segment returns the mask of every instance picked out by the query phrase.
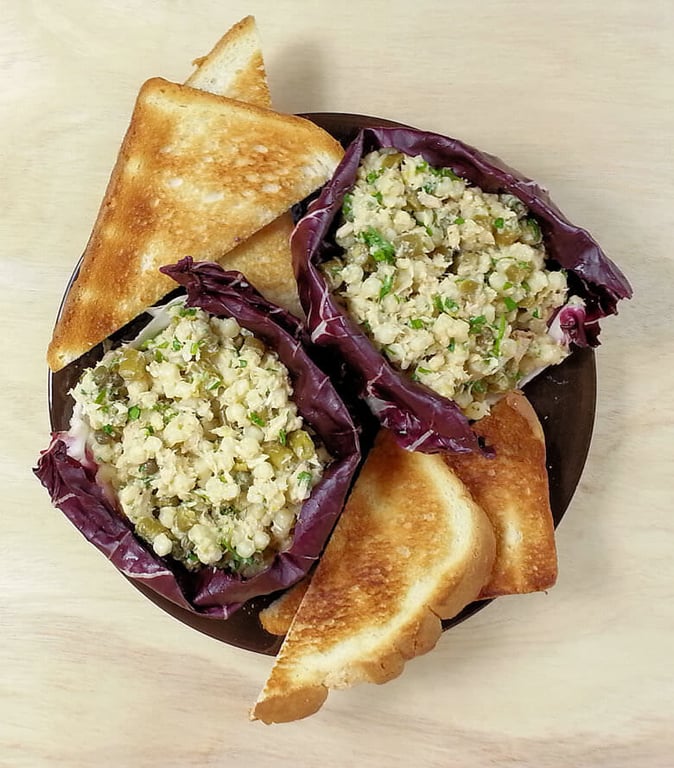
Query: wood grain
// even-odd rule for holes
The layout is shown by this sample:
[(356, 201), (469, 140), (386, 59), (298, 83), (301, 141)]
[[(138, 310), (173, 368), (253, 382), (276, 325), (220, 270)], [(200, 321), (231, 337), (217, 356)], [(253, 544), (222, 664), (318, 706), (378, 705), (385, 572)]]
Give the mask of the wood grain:
[[(535, 3), (524, 0), (488, 0), (475, 6), (419, 0), (415, 3), (344, 0), (339, 3), (200, 1), (95, 3), (8, 0), (0, 29), (1, 285), (2, 290), (0, 479), (3, 527), (0, 543), (0, 766), (108, 767), (113, 766), (386, 766), (407, 764), (438, 765), (669, 767), (674, 753), (674, 579), (672, 493), (674, 418), (669, 371), (674, 363), (670, 302), (674, 283), (672, 181), (674, 174), (673, 6), (668, 0)], [(560, 578), (549, 594), (504, 598), (442, 637), (436, 651), (409, 664), (402, 678), (381, 687), (364, 686), (334, 694), (319, 715), (301, 723), (269, 728), (248, 722), (247, 713), (270, 669), (271, 659), (224, 646), (163, 614), (128, 585), (55, 511), (29, 470), (48, 440), (45, 351), (64, 286), (88, 236), (138, 89), (145, 79), (157, 75), (181, 81), (226, 28), (251, 11), (258, 17), (275, 105), (286, 111), (339, 111), (372, 114), (454, 135), (495, 153), (548, 187), (564, 212), (592, 232), (633, 281), (636, 298), (605, 323), (598, 358), (599, 398), (595, 434), (585, 474), (558, 534)]]

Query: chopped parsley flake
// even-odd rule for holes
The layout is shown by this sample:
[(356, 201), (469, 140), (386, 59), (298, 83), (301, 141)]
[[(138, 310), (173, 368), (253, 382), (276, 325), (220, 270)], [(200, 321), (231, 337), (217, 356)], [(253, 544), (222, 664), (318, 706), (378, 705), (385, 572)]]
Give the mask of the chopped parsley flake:
[(395, 264), (395, 250), (393, 244), (384, 238), (379, 231), (372, 227), (368, 227), (365, 231), (361, 233), (360, 237), (367, 246), (371, 255), (375, 262), (384, 262), (390, 264)]
[(449, 313), (454, 311), (458, 309), (458, 305), (457, 302), (449, 298), (443, 298), (438, 294), (433, 295), (433, 305), (438, 314), (445, 312)]
[(258, 413), (253, 411), (249, 413), (249, 419), (254, 425), (261, 427), (265, 427), (266, 423), (265, 419), (261, 417)]
[(391, 293), (393, 286), (394, 278), (393, 274), (385, 277), (383, 281), (380, 289), (379, 296), (380, 300), (386, 296)]
[(429, 169), (432, 174), (439, 177), (444, 178), (450, 178), (454, 180), (462, 180), (451, 168), (438, 168), (430, 167)]
[(500, 353), (500, 349), (501, 343), (504, 337), (507, 326), (507, 323), (505, 315), (501, 315), (498, 324), (496, 328), (496, 335), (493, 347), (493, 353), (497, 358)]
[(534, 244), (539, 243), (542, 238), (542, 235), (539, 223), (533, 218), (526, 218), (524, 221), (525, 226), (530, 230), (531, 240)]
[(348, 193), (343, 197), (342, 210), (342, 214), (347, 221), (353, 221), (353, 194)]

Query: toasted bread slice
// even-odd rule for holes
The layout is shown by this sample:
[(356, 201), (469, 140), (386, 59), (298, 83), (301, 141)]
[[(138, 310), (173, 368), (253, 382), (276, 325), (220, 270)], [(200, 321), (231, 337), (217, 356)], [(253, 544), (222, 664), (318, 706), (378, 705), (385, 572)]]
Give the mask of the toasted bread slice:
[(408, 452), (399, 447), (390, 433), (382, 430), (363, 468), (312, 579), (251, 716), (268, 723), (293, 720), (310, 715), (321, 706), (330, 690), (363, 682), (383, 683), (400, 674), (406, 661), (431, 649), (441, 635), (441, 618), (451, 618), (478, 595), (492, 569), (495, 552), (494, 537), (488, 518), (440, 456)]
[(308, 575), (284, 592), (265, 608), (259, 612), (258, 617), (264, 630), (271, 634), (280, 636), (286, 634), (310, 584), (312, 576)]
[(194, 61), (197, 68), (187, 80), (185, 84), (194, 88), (225, 96), (262, 107), (271, 107), (271, 99), (265, 69), (258, 29), (253, 16), (247, 16), (232, 27), (216, 44), (209, 54)]
[[(258, 30), (254, 18), (250, 15), (234, 26), (221, 38), (208, 55), (195, 61), (198, 67), (185, 83), (189, 86), (263, 107), (270, 107), (271, 103)], [(303, 316), (292, 265), (290, 238), (294, 225), (292, 213), (286, 212), (218, 260), (225, 268), (239, 271), (269, 300), (287, 309), (297, 316)]]
[(266, 226), (243, 243), (217, 260), (225, 269), (238, 271), (245, 275), (249, 282), (270, 301), (288, 310), (299, 318), (305, 316), (300, 303), (297, 286), (292, 265), (292, 257), (290, 249), (290, 236), (294, 228), (292, 214), (288, 212)]
[(340, 145), (329, 134), (307, 121), (155, 78), (145, 83), (140, 94), (77, 278), (68, 295), (48, 351), (48, 362), (53, 371), (64, 367), (164, 296), (175, 284), (157, 270), (189, 254), (196, 260), (217, 260), (327, 181), (344, 153)]
[(475, 430), (495, 449), (496, 455), (491, 460), (476, 454), (453, 454), (445, 456), (447, 463), (454, 470), (489, 517), (496, 535), (497, 555), (493, 572), (480, 594), (481, 599), (546, 590), (554, 585), (557, 577), (557, 558), (553, 519), (550, 506), (545, 444), (543, 431), (534, 409), (522, 393), (510, 392), (493, 406), (490, 415), (475, 424)]

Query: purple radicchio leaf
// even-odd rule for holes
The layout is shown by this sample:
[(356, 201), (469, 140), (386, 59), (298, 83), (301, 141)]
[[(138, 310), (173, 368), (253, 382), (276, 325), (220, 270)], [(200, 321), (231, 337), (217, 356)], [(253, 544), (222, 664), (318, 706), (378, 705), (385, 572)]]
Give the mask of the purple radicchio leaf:
[(107, 490), (96, 482), (96, 467), (86, 461), (82, 463), (68, 453), (68, 444), (73, 442), (67, 434), (55, 434), (49, 448), (41, 454), (35, 473), (50, 494), (54, 505), (128, 578), (142, 580), (143, 584), (179, 606), (209, 617), (226, 618), (247, 600), (291, 586), (305, 575), (318, 557), (340, 513), (354, 473), (360, 461), (358, 433), (349, 412), (328, 378), (313, 362), (305, 346), (301, 324), (286, 311), (268, 302), (238, 273), (225, 271), (217, 264), (193, 262), (188, 256), (177, 264), (161, 268), (187, 289), (187, 304), (221, 317), (234, 317), (241, 326), (251, 331), (273, 349), (289, 370), (298, 411), (316, 433), (333, 459), (300, 509), (291, 544), (286, 550), (277, 554), (267, 569), (249, 578), (207, 566), (191, 573), (175, 560), (157, 556), (150, 546), (134, 535), (132, 525), (120, 512)]
[(488, 192), (509, 192), (524, 202), (540, 224), (551, 263), (572, 273), (578, 286), (576, 293), (586, 302), (584, 311), (563, 312), (560, 317), (562, 332), (579, 346), (597, 346), (599, 332), (598, 319), (617, 312), (617, 300), (631, 297), (632, 289), (621, 271), (603, 252), (587, 231), (570, 223), (552, 201), (545, 190), (501, 161), (455, 139), (410, 128), (364, 128), (349, 146), (335, 173), (298, 223), (292, 237), (293, 262), (301, 300), (313, 343), (335, 347), (360, 380), (362, 394), (383, 426), (392, 430), (403, 447), (424, 452), (450, 451), (465, 452), (479, 449), (478, 442), (467, 420), (457, 405), (395, 370), (334, 298), (318, 266), (336, 249), (331, 235), (345, 195), (354, 184), (361, 159), (367, 153), (379, 148), (393, 148), (413, 156), (420, 155), (434, 167), (450, 167), (459, 175)]

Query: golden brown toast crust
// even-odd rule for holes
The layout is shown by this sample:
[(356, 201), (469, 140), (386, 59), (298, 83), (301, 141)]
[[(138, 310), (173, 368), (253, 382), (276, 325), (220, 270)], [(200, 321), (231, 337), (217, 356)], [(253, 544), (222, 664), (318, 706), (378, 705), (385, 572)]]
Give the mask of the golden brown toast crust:
[(308, 716), (323, 702), (327, 688), (339, 688), (362, 682), (382, 683), (400, 674), (406, 660), (431, 650), (441, 633), (441, 618), (451, 618), (478, 595), (493, 566), (496, 545), (488, 519), (441, 457), (408, 452), (399, 447), (389, 432), (382, 430), (368, 457), (329, 542), (321, 558), (252, 716), (267, 722), (280, 722)]
[(492, 407), (491, 414), (475, 424), (474, 429), (497, 451), (494, 459), (488, 459), (476, 454), (452, 454), (446, 456), (446, 461), (458, 474), (487, 514), (495, 530), (497, 545), (497, 555), (493, 573), (479, 596), (485, 598), (545, 590), (553, 586), (557, 577), (557, 560), (552, 513), (550, 507), (544, 436), (535, 411), (523, 394), (512, 391)]
[(268, 606), (260, 611), (258, 615), (262, 627), (271, 634), (280, 636), (286, 634), (308, 588), (311, 578), (307, 576), (284, 592)]
[(217, 260), (320, 186), (329, 178), (343, 154), (341, 146), (324, 131), (307, 121), (155, 78), (143, 86), (85, 254), (79, 276), (69, 294), (48, 351), (48, 361), (53, 370), (62, 368), (163, 297), (176, 284), (156, 270), (189, 254), (196, 260)]
[(193, 63), (198, 67), (187, 80), (186, 85), (215, 93), (262, 107), (271, 107), (271, 101), (255, 18), (249, 15), (231, 27), (206, 56), (199, 57)]
[(288, 213), (282, 215), (218, 260), (224, 269), (241, 271), (251, 284), (269, 300), (283, 307), (299, 317), (303, 317), (303, 311), (299, 299), (296, 280), (293, 271), (290, 247), (290, 236), (294, 227), (292, 215)]

